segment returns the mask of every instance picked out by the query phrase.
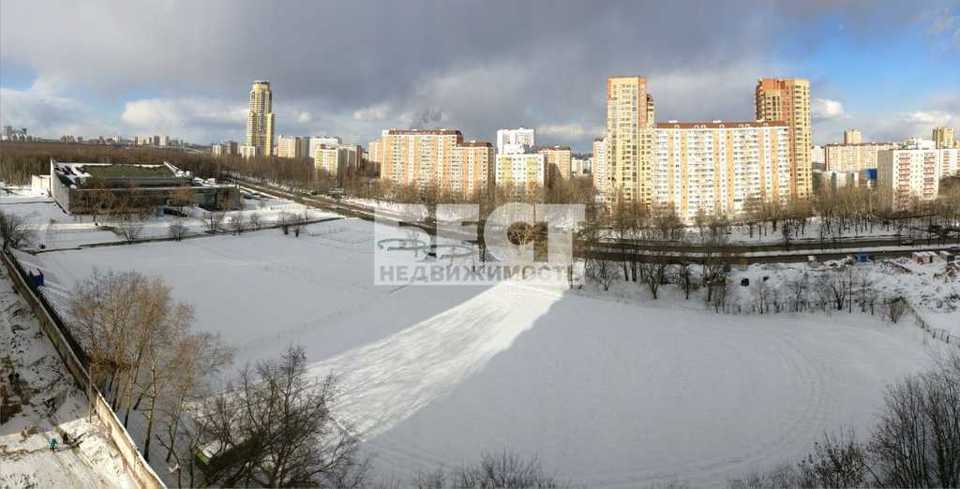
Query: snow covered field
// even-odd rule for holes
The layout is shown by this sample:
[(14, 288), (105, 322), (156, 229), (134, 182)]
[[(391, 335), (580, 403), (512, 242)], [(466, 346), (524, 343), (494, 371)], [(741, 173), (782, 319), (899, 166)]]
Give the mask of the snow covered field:
[(310, 225), (302, 237), (284, 236), (277, 230), (192, 240), (20, 255), (24, 265), (43, 268), (47, 278), (46, 296), (63, 307), (70, 287), (97, 267), (160, 275), (173, 285), (176, 298), (194, 304), (198, 328), (219, 333), (237, 349), (237, 365), (279, 355), (291, 343), (304, 345), (314, 373), (339, 373), (344, 392), (336, 414), (365, 439), (378, 475), (406, 480), (414, 471), (471, 462), (484, 450), (511, 449), (540, 456), (547, 470), (591, 487), (633, 487), (677, 479), (700, 485), (722, 485), (728, 477), (798, 458), (822, 432), (850, 424), (863, 433), (871, 426), (885, 385), (925, 366), (942, 346), (908, 323), (890, 325), (863, 314), (738, 316), (706, 312), (700, 302), (668, 296), (660, 301), (624, 300), (571, 292), (565, 286), (508, 282), (489, 287), (373, 287), (373, 223), (348, 219)]
[[(14, 292), (4, 269), (0, 267), (0, 374), (3, 378), (0, 382), (15, 401), (23, 402), (22, 410), (10, 420), (0, 425), (0, 489), (73, 487), (96, 488), (135, 488), (135, 483), (124, 471), (122, 462), (116, 449), (100, 432), (101, 428), (97, 421), (88, 417), (86, 399), (66, 372), (53, 347), (43, 335), (29, 309)], [(64, 448), (62, 438), (64, 431), (72, 438), (81, 437), (79, 448)], [(19, 375), (20, 395), (16, 395), (8, 376), (14, 372)], [(52, 453), (48, 444), (51, 438), (58, 438), (62, 445)]]

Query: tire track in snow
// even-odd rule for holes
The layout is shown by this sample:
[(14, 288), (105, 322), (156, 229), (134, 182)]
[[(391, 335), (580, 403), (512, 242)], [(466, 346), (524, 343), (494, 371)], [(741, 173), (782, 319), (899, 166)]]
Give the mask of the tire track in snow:
[(331, 373), (338, 375), (340, 388), (345, 393), (333, 408), (339, 420), (355, 434), (366, 440), (386, 431), (433, 401), (447, 394), (467, 378), (481, 370), (493, 356), (508, 349), (519, 335), (534, 325), (537, 318), (546, 312), (559, 296), (545, 295), (534, 301), (529, 295), (511, 293), (507, 285), (499, 284), (462, 304), (372, 344), (357, 348), (312, 365), (309, 373), (318, 377)]

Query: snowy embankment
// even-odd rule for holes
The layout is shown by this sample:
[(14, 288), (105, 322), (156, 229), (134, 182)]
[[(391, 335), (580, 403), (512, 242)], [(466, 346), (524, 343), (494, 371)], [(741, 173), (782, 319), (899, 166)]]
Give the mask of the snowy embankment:
[[(50, 197), (34, 196), (0, 196), (0, 211), (22, 216), (31, 227), (33, 234), (30, 245), (35, 249), (56, 250), (75, 248), (86, 245), (125, 242), (125, 238), (118, 233), (110, 230), (114, 225), (108, 217), (100, 216), (95, 223), (94, 218), (88, 215), (68, 215)], [(249, 194), (243, 201), (243, 209), (224, 212), (220, 232), (229, 232), (231, 217), (241, 217), (250, 231), (253, 227), (251, 220), (255, 214), (260, 220), (261, 226), (277, 225), (282, 214), (306, 215), (309, 221), (339, 216), (332, 213), (307, 207), (303, 205), (259, 194)], [(171, 224), (178, 223), (185, 227), (184, 236), (206, 235), (208, 228), (207, 217), (209, 213), (201, 208), (195, 207), (187, 210), (189, 215), (182, 218), (166, 215), (151, 216), (138, 223), (140, 227), (138, 239), (169, 238)]]
[[(5, 269), (0, 269), (0, 385), (7, 396), (3, 401), (22, 405), (20, 411), (0, 426), (0, 488), (133, 488), (137, 486), (127, 474), (117, 449), (102, 433), (102, 426), (93, 418), (89, 417), (86, 399), (69, 376), (52, 346), (44, 336), (28, 307), (14, 293)], [(63, 445), (63, 433), (81, 442), (77, 448), (70, 448)], [(49, 449), (49, 440), (56, 437), (60, 445), (54, 452)], [(10, 375), (19, 376), (14, 385)]]
[(70, 288), (95, 268), (138, 271), (161, 276), (172, 285), (176, 299), (194, 304), (198, 329), (220, 333), (237, 351), (237, 365), (279, 355), (289, 344), (303, 344), (315, 374), (336, 373), (344, 390), (335, 415), (364, 439), (378, 474), (405, 480), (416, 471), (476, 461), (481, 451), (507, 448), (540, 456), (547, 470), (590, 487), (636, 487), (678, 478), (697, 485), (723, 485), (728, 477), (798, 459), (821, 433), (849, 424), (863, 433), (871, 426), (886, 384), (925, 367), (941, 346), (910, 324), (889, 325), (863, 314), (736, 316), (705, 312), (701, 302), (667, 296), (659, 301), (617, 301), (571, 292), (564, 287), (507, 282), (488, 287), (374, 287), (374, 223), (351, 219), (310, 225), (300, 239), (273, 231), (203, 239), (23, 255), (25, 265), (43, 268), (48, 281), (44, 293), (61, 308), (66, 305)]

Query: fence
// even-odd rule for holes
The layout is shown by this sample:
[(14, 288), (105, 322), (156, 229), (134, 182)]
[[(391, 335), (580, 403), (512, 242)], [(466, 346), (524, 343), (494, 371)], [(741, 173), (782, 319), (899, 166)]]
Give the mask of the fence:
[(948, 344), (956, 346), (960, 349), (960, 336), (953, 335), (948, 331), (942, 328), (936, 328), (931, 326), (925, 321), (920, 313), (911, 305), (909, 307), (915, 319), (915, 325), (927, 332), (935, 339), (942, 341)]
[(92, 381), (86, 368), (86, 357), (83, 350), (45, 298), (32, 287), (24, 271), (14, 256), (5, 249), (0, 255), (16, 290), (26, 301), (34, 313), (42, 330), (53, 345), (58, 354), (77, 384), (85, 393), (91, 405), (91, 413), (97, 417), (105, 428), (107, 436), (117, 448), (127, 472), (141, 489), (165, 489), (165, 485), (140, 454), (136, 444), (102, 395)]

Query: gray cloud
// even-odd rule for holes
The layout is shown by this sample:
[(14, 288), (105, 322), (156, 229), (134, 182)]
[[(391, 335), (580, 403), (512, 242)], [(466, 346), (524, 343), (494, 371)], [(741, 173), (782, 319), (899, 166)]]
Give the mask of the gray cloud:
[(149, 2), (3, 1), (0, 19), (0, 62), (31, 67), (43, 80), (57, 80), (59, 97), (83, 99), (86, 94), (123, 97), (125, 108), (114, 124), (131, 130), (172, 130), (199, 142), (242, 135), (242, 124), (235, 124), (237, 108), (243, 109), (251, 79), (271, 79), (279, 132), (338, 134), (363, 144), (390, 126), (440, 125), (461, 128), (467, 137), (491, 140), (498, 127), (545, 127), (543, 142), (572, 144), (587, 151), (594, 131), (604, 125), (605, 78), (611, 74), (636, 74), (648, 76), (661, 119), (751, 119), (754, 80), (763, 75), (805, 75), (773, 58), (778, 37), (794, 23), (809, 22), (828, 11), (858, 19), (858, 3), (741, 1), (731, 3), (694, 0), (666, 3), (651, 1), (591, 2), (506, 1), (470, 2), (429, 1), (393, 2), (358, 1), (333, 3), (300, 1), (243, 3), (226, 0)]

